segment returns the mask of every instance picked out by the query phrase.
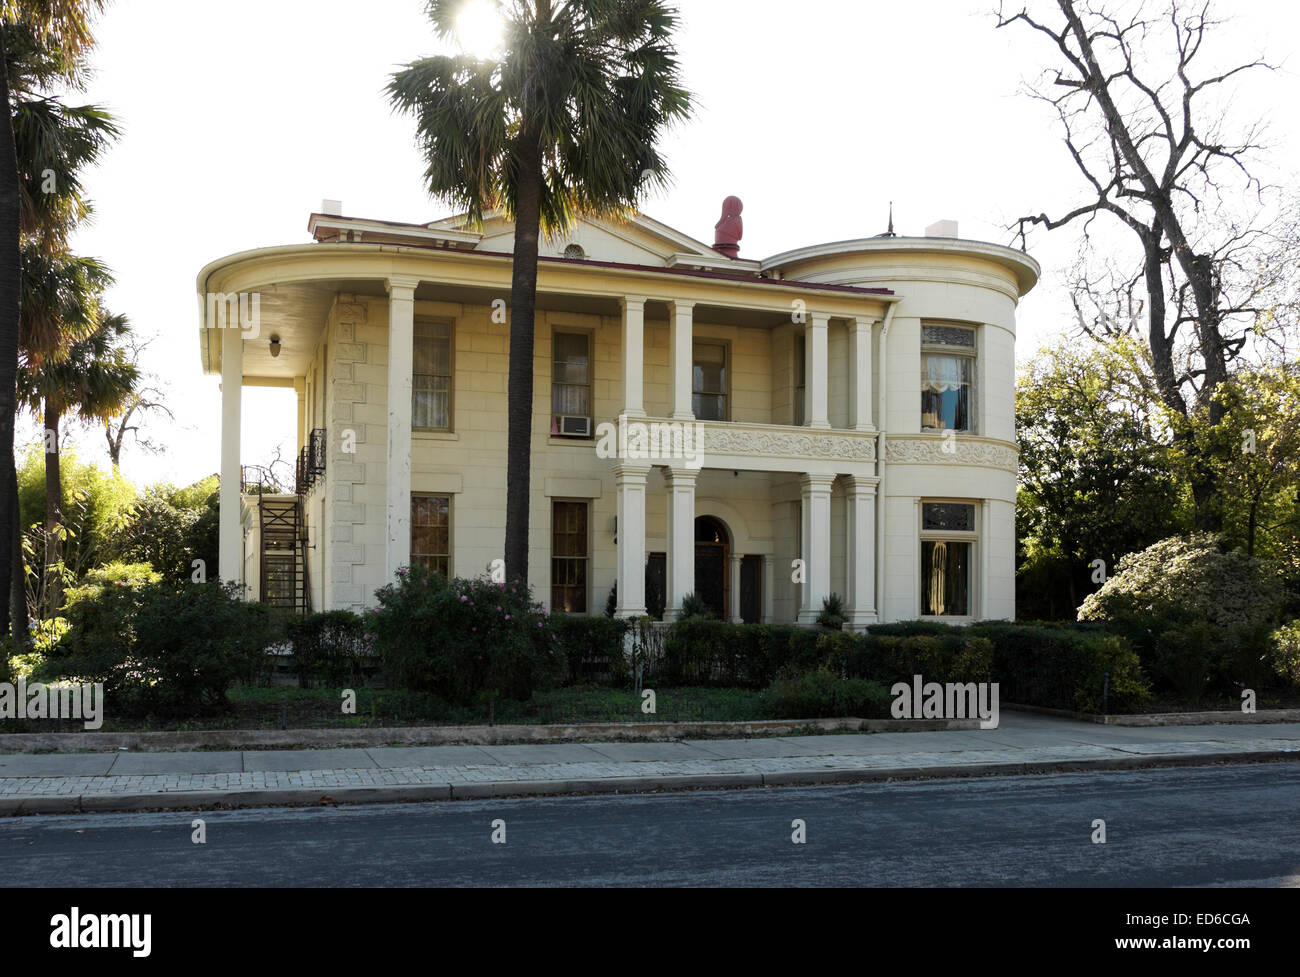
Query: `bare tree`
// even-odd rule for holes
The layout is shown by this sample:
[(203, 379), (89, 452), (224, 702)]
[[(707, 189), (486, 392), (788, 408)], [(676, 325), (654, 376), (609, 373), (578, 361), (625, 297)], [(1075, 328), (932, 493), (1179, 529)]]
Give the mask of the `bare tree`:
[[(1270, 234), (1253, 223), (1267, 211), (1261, 184), (1246, 166), (1260, 147), (1261, 124), (1253, 121), (1229, 135), (1224, 100), (1225, 84), (1248, 70), (1269, 67), (1262, 59), (1201, 73), (1207, 36), (1218, 26), (1208, 0), (1168, 0), (1158, 8), (1151, 3), (1126, 4), (1122, 15), (1112, 11), (1118, 5), (1077, 0), (1055, 0), (1051, 23), (1024, 7), (998, 10), (998, 27), (1021, 24), (1049, 39), (1062, 66), (1050, 69), (1030, 94), (1052, 106), (1062, 126), (1069, 156), (1091, 192), (1088, 201), (1059, 217), (1025, 216), (1017, 222), (1022, 247), (1028, 227), (1060, 228), (1082, 219), (1085, 238), (1095, 217), (1108, 215), (1132, 232), (1141, 248), (1141, 269), (1127, 278), (1129, 298), (1139, 286), (1145, 290), (1146, 336), (1156, 394), (1176, 420), (1201, 414), (1216, 425), (1223, 410), (1215, 395), (1267, 310), (1256, 304), (1261, 283), (1251, 273), (1252, 255)], [(1210, 500), (1214, 486), (1210, 465), (1200, 465), (1191, 477), (1200, 526), (1214, 529)], [(1132, 328), (1133, 316), (1123, 317), (1093, 321), (1099, 329)], [(1242, 199), (1250, 200), (1251, 213), (1241, 215)]]
[[(128, 400), (122, 413), (114, 417), (102, 419), (102, 424), (113, 469), (118, 470), (126, 436), (131, 434), (139, 447), (154, 454), (163, 450), (163, 446), (141, 432), (147, 415), (161, 414), (174, 421), (174, 413), (165, 405), (164, 398), (166, 394), (164, 382), (155, 374), (141, 372), (141, 382)], [(142, 341), (135, 333), (129, 333), (124, 346), (128, 361), (137, 368), (142, 354), (152, 343), (152, 339)]]

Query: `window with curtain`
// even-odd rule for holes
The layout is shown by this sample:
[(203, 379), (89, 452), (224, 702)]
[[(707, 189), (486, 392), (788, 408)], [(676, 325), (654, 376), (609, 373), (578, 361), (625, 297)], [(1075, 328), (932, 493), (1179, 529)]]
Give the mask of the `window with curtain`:
[(556, 332), (553, 341), (553, 414), (591, 417), (590, 335), (583, 333), (562, 333)]
[(927, 502), (922, 504), (920, 588), (921, 592), (921, 615), (926, 616), (968, 617), (973, 613), (972, 582), (973, 551), (976, 539), (975, 506), (969, 503), (951, 502)]
[(452, 412), (452, 365), (451, 324), (444, 322), (416, 320), (414, 327), (412, 406), (412, 428), (425, 430), (450, 431)]
[(558, 612), (584, 614), (588, 611), (588, 555), (589, 551), (588, 518), (589, 503), (557, 501), (553, 503), (552, 530), (552, 558), (551, 609)]
[(411, 498), (411, 564), (423, 566), (427, 571), (448, 577), (451, 569), (450, 522), (451, 496), (432, 496), (416, 495)]
[(726, 346), (719, 344), (695, 343), (693, 349), (693, 413), (698, 420), (728, 421), (727, 400), (727, 379)]
[(921, 354), (921, 428), (933, 430), (975, 432), (975, 395), (974, 384), (976, 353), (975, 329), (966, 327), (948, 326), (923, 326)]

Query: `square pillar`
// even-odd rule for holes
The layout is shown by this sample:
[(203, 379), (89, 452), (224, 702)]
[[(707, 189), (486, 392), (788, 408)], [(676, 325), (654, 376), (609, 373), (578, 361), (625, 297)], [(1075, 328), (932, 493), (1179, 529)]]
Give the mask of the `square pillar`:
[(630, 417), (645, 417), (643, 392), (644, 372), (644, 314), (645, 298), (640, 296), (627, 296), (621, 300), (623, 316), (622, 349), (622, 372), (624, 396), (623, 413)]
[(805, 416), (808, 420), (808, 426), (814, 428), (829, 429), (828, 362), (828, 337), (829, 315), (813, 312), (808, 315), (805, 331)]
[(694, 421), (693, 406), (693, 313), (694, 303), (675, 301), (669, 303), (670, 354), (672, 419)]
[(397, 570), (410, 564), (410, 529), (413, 359), (414, 298), (419, 279), (412, 277), (393, 277), (386, 282), (390, 298), (387, 391), (387, 422), (386, 495), (387, 507), (386, 530), (386, 582), (392, 582)]
[(743, 554), (732, 553), (730, 559), (729, 597), (730, 611), (730, 623), (737, 624), (743, 623), (743, 616), (741, 612), (741, 574), (743, 559)]
[(831, 489), (836, 476), (832, 474), (806, 474), (801, 475), (802, 524), (801, 528), (802, 544), (801, 557), (804, 563), (804, 583), (801, 589), (801, 605), (798, 618), (800, 624), (813, 625), (821, 612), (823, 602), (830, 594), (830, 527)]
[(623, 619), (645, 617), (647, 613), (645, 594), (646, 551), (645, 536), (646, 512), (646, 483), (650, 467), (621, 463), (614, 466), (617, 501), (617, 569), (616, 573), (617, 595), (616, 617)]
[(243, 334), (236, 319), (225, 324), (221, 331), (222, 364), (221, 377), (222, 410), (221, 417), (221, 465), (219, 499), (219, 580), (245, 584), (242, 521), (240, 448), (241, 444), (243, 363)]
[(847, 591), (847, 597), (850, 627), (857, 632), (877, 622), (875, 603), (875, 526), (877, 483), (876, 478), (850, 477), (847, 481)]
[(852, 429), (862, 431), (872, 429), (872, 332), (875, 319), (859, 318), (849, 319), (849, 425)]
[(684, 469), (669, 469), (664, 473), (668, 492), (667, 519), (667, 533), (668, 537), (666, 621), (676, 620), (680, 612), (683, 598), (695, 590), (695, 491), (698, 472)]

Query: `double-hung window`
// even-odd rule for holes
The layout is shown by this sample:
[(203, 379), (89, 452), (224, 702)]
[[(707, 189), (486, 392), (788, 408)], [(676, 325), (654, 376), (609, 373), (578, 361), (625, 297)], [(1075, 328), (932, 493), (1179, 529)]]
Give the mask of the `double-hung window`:
[(921, 429), (970, 433), (976, 432), (976, 330), (969, 327), (945, 325), (923, 325), (921, 352)]
[(415, 430), (450, 431), (452, 426), (452, 401), (453, 379), (452, 356), (452, 328), (450, 323), (417, 319), (414, 324), (413, 370), (412, 381), (412, 426)]
[(423, 566), (427, 571), (448, 577), (451, 571), (451, 496), (413, 495), (411, 502), (411, 564)]
[(589, 502), (555, 501), (553, 505), (552, 524), (552, 586), (551, 609), (558, 612), (584, 614), (588, 611), (588, 579), (589, 545), (588, 522)]
[(701, 343), (693, 345), (693, 414), (699, 420), (724, 421), (729, 420), (727, 398), (727, 350), (725, 344)]
[(555, 332), (553, 339), (553, 368), (552, 399), (553, 415), (552, 434), (565, 437), (589, 437), (592, 429), (592, 417), (591, 336), (586, 333)]

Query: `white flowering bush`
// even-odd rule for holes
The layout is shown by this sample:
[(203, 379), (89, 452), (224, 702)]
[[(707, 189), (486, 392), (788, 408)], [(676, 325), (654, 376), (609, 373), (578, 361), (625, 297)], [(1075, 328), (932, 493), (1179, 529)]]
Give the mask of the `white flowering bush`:
[(1078, 613), (1079, 621), (1101, 621), (1130, 638), (1156, 682), (1188, 699), (1197, 699), (1209, 688), (1233, 689), (1245, 685), (1264, 684), (1269, 680), (1269, 634), (1277, 623), (1285, 595), (1282, 583), (1270, 564), (1225, 547), (1220, 538), (1210, 533), (1168, 538), (1121, 560), (1116, 574), (1085, 600)]

